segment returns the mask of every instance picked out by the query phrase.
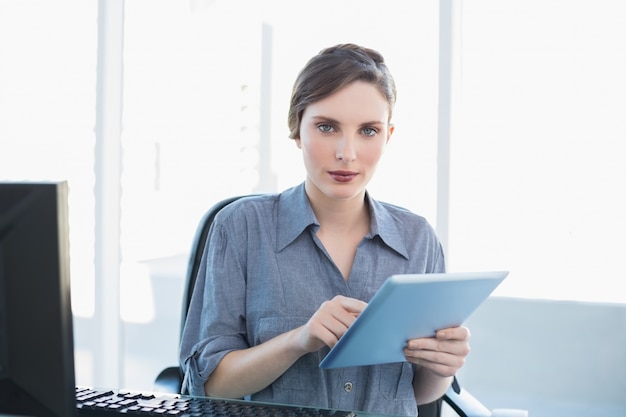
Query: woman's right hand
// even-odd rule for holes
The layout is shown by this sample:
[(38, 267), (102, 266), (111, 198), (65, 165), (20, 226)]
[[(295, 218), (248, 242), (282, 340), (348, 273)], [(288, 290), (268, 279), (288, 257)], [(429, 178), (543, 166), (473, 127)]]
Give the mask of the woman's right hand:
[(331, 300), (325, 301), (313, 315), (306, 324), (298, 329), (298, 335), (297, 340), (304, 352), (314, 352), (326, 345), (332, 348), (348, 328), (367, 305), (368, 304), (360, 300), (338, 295)]
[(205, 394), (211, 396), (233, 398), (239, 398), (261, 390), (268, 386), (280, 376), (304, 354), (317, 351), (325, 345), (334, 346), (347, 329), (351, 325), (367, 304), (359, 300), (341, 296), (336, 296), (331, 300), (324, 302), (304, 326), (299, 327), (277, 336), (265, 342), (247, 349), (235, 350), (227, 353), (205, 383)]

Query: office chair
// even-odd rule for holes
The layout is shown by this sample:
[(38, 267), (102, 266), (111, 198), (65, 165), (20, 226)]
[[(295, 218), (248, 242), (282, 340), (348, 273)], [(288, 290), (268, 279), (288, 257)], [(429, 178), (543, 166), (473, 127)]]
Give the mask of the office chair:
[[(186, 281), (183, 298), (180, 330), (182, 335), (199, 267), (206, 243), (210, 227), (216, 215), (222, 208), (244, 196), (235, 196), (220, 201), (211, 207), (203, 216), (200, 221), (193, 240), (186, 276)], [(468, 392), (460, 387), (456, 378), (447, 393), (440, 399), (432, 403), (418, 406), (419, 417), (441, 417), (445, 403), (461, 417), (491, 417), (491, 412)], [(175, 394), (187, 394), (182, 391), (182, 369), (178, 366), (172, 366), (161, 371), (154, 382), (154, 391)]]
[[(203, 216), (200, 221), (193, 240), (186, 274), (181, 315), (180, 338), (183, 331), (195, 284), (200, 264), (206, 243), (207, 237), (212, 223), (216, 215), (222, 208), (244, 196), (235, 196), (220, 201), (211, 207)], [(182, 390), (183, 375), (180, 366), (173, 366), (164, 369), (157, 377), (154, 383), (154, 390), (158, 392), (186, 394)]]

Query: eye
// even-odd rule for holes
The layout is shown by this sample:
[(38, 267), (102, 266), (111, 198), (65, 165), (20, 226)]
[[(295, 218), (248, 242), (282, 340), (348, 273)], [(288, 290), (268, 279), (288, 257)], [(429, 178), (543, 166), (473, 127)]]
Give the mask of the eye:
[(317, 125), (317, 127), (321, 132), (325, 133), (329, 133), (334, 131), (334, 127), (331, 125), (327, 123), (321, 123)]
[(361, 130), (361, 131), (363, 135), (370, 137), (374, 136), (378, 133), (378, 129), (371, 127), (366, 127)]

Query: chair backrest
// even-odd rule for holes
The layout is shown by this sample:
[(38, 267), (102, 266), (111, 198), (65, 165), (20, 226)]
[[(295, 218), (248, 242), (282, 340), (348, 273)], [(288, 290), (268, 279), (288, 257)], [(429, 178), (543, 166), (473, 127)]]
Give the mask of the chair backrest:
[[(199, 268), (207, 242), (208, 234), (214, 219), (218, 212), (231, 203), (245, 196), (241, 195), (224, 199), (215, 204), (205, 212), (200, 221), (196, 230), (192, 243), (185, 280), (185, 284), (183, 294), (179, 340), (181, 340)], [(157, 376), (154, 382), (154, 391), (159, 392), (178, 394), (187, 394), (182, 387), (183, 378), (182, 369), (178, 366), (171, 366), (162, 370)]]

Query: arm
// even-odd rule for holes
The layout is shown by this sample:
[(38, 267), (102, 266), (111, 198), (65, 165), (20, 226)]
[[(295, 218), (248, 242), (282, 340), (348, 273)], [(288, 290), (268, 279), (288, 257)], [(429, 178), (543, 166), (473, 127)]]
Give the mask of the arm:
[(425, 338), (410, 340), (404, 350), (408, 361), (418, 366), (413, 382), (416, 400), (420, 404), (425, 404), (436, 400), (445, 394), (452, 381), (453, 377), (463, 365), (466, 357), (470, 350), (469, 345), (470, 331), (464, 327), (456, 327), (438, 331), (434, 338)]
[(298, 346), (296, 340), (301, 329), (299, 328), (278, 336), (262, 344), (246, 349), (233, 351), (224, 356), (215, 370), (209, 377), (204, 386), (206, 395), (210, 396), (228, 398), (239, 398), (262, 389), (270, 384), (281, 375), (301, 356), (307, 352)]
[(367, 304), (359, 300), (338, 296), (323, 303), (317, 311), (305, 325), (282, 334), (262, 344), (245, 349), (236, 350), (226, 354), (215, 370), (209, 377), (204, 386), (206, 395), (210, 396), (232, 398), (238, 398), (261, 390), (269, 385), (285, 372), (298, 358), (307, 353), (317, 351), (324, 345), (333, 346)]

